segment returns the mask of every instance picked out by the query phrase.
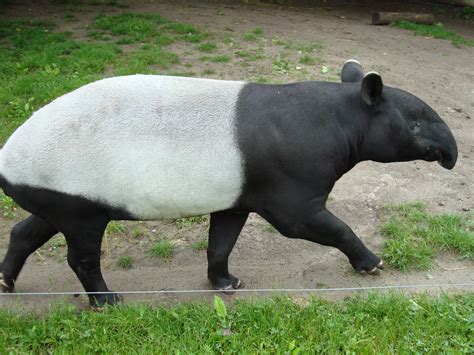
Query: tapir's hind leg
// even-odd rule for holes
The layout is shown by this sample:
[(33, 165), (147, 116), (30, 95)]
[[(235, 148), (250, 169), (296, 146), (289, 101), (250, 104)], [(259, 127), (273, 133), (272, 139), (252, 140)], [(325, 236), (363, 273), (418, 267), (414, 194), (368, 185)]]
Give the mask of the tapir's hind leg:
[[(103, 278), (101, 271), (100, 263), (101, 245), (104, 232), (109, 220), (106, 217), (98, 216), (84, 220), (76, 220), (68, 222), (66, 228), (63, 232), (66, 238), (68, 249), (67, 260), (69, 265), (77, 275), (86, 292), (110, 292)], [(108, 294), (89, 295), (90, 303), (92, 307), (99, 307), (105, 304), (113, 304), (122, 299), (117, 293)]]
[(228, 258), (248, 217), (248, 213), (240, 213), (228, 211), (222, 211), (211, 214), (209, 236), (209, 241), (207, 253), (208, 263), (208, 277), (212, 285), (216, 289), (236, 289), (243, 286), (241, 282), (237, 277), (230, 274), (228, 270)]
[(348, 258), (353, 267), (361, 274), (367, 273), (372, 274), (377, 273), (379, 269), (383, 269), (383, 264), (382, 260), (372, 253), (346, 224), (326, 209), (323, 209), (312, 215), (306, 222), (302, 230), (301, 238), (321, 244), (335, 247), (342, 251)]
[(0, 284), (4, 292), (12, 292), (14, 288), (14, 284), (28, 256), (35, 251), (59, 231), (58, 230), (37, 216), (33, 215), (14, 226), (11, 232), (11, 236), (7, 252), (3, 262), (0, 266)]

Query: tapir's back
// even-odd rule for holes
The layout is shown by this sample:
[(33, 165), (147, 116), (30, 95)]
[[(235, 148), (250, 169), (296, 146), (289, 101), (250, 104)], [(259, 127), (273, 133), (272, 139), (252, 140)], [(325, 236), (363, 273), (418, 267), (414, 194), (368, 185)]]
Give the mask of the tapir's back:
[(86, 198), (125, 210), (139, 219), (169, 218), (207, 213), (232, 207), (239, 195), (242, 185), (242, 159), (236, 141), (234, 124), (239, 93), (244, 83), (236, 82), (161, 76), (136, 75), (106, 79), (90, 84), (57, 99), (37, 112), (10, 137), (0, 154), (0, 174), (11, 183), (52, 190)]

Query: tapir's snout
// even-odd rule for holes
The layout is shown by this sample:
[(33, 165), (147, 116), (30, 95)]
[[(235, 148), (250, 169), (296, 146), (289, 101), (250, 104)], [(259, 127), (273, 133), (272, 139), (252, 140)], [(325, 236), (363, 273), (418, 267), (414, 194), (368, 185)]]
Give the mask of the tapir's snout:
[(426, 160), (431, 161), (437, 160), (442, 167), (446, 169), (453, 169), (457, 161), (458, 153), (457, 145), (454, 137), (448, 126), (443, 122), (436, 124), (436, 131), (438, 134), (438, 139), (435, 140), (433, 144), (430, 144), (428, 148)]

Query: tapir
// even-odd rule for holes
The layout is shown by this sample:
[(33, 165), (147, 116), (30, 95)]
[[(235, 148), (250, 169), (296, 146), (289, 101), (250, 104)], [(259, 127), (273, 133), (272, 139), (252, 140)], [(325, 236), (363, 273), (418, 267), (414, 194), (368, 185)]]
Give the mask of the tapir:
[[(228, 271), (228, 257), (251, 211), (259, 214), (286, 237), (303, 239), (337, 248), (344, 253), (355, 270), (361, 273), (374, 273), (384, 266), (382, 260), (369, 250), (346, 224), (326, 209), (326, 200), (336, 181), (359, 162), (368, 160), (385, 163), (417, 160), (436, 161), (445, 169), (453, 169), (457, 159), (457, 145), (449, 128), (430, 106), (406, 91), (384, 85), (380, 75), (374, 72), (364, 73), (359, 62), (350, 59), (342, 68), (340, 83), (311, 81), (277, 85), (153, 75), (136, 75), (108, 78), (88, 84), (58, 98), (37, 111), (11, 135), (0, 152), (0, 188), (31, 215), (13, 227), (7, 253), (0, 267), (2, 291), (12, 292), (19, 273), (28, 256), (59, 232), (64, 234), (67, 244), (67, 261), (87, 292), (109, 292), (100, 268), (101, 241), (108, 222), (112, 220), (156, 220), (210, 214), (209, 239), (207, 252), (209, 281), (215, 289), (231, 290), (242, 286), (242, 282)], [(121, 299), (120, 295), (111, 292), (106, 294), (88, 294), (92, 305), (113, 304)]]

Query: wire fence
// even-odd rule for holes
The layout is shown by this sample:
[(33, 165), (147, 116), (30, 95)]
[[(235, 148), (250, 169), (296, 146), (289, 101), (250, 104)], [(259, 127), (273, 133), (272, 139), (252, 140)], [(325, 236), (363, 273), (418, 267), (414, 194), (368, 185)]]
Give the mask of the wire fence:
[(75, 296), (84, 295), (102, 295), (118, 293), (123, 295), (130, 294), (128, 295), (139, 294), (146, 295), (187, 294), (199, 294), (222, 293), (314, 293), (337, 292), (348, 292), (371, 291), (379, 290), (404, 289), (417, 289), (438, 288), (442, 289), (461, 288), (470, 288), (474, 287), (474, 283), (454, 283), (452, 284), (422, 284), (400, 285), (367, 286), (365, 287), (345, 287), (323, 288), (284, 288), (238, 289), (225, 290), (205, 289), (189, 289), (173, 290), (169, 289), (155, 290), (127, 290), (119, 291), (97, 292), (74, 291), (54, 292), (24, 292), (0, 293), (0, 297), (52, 296), (66, 296), (71, 295)]

